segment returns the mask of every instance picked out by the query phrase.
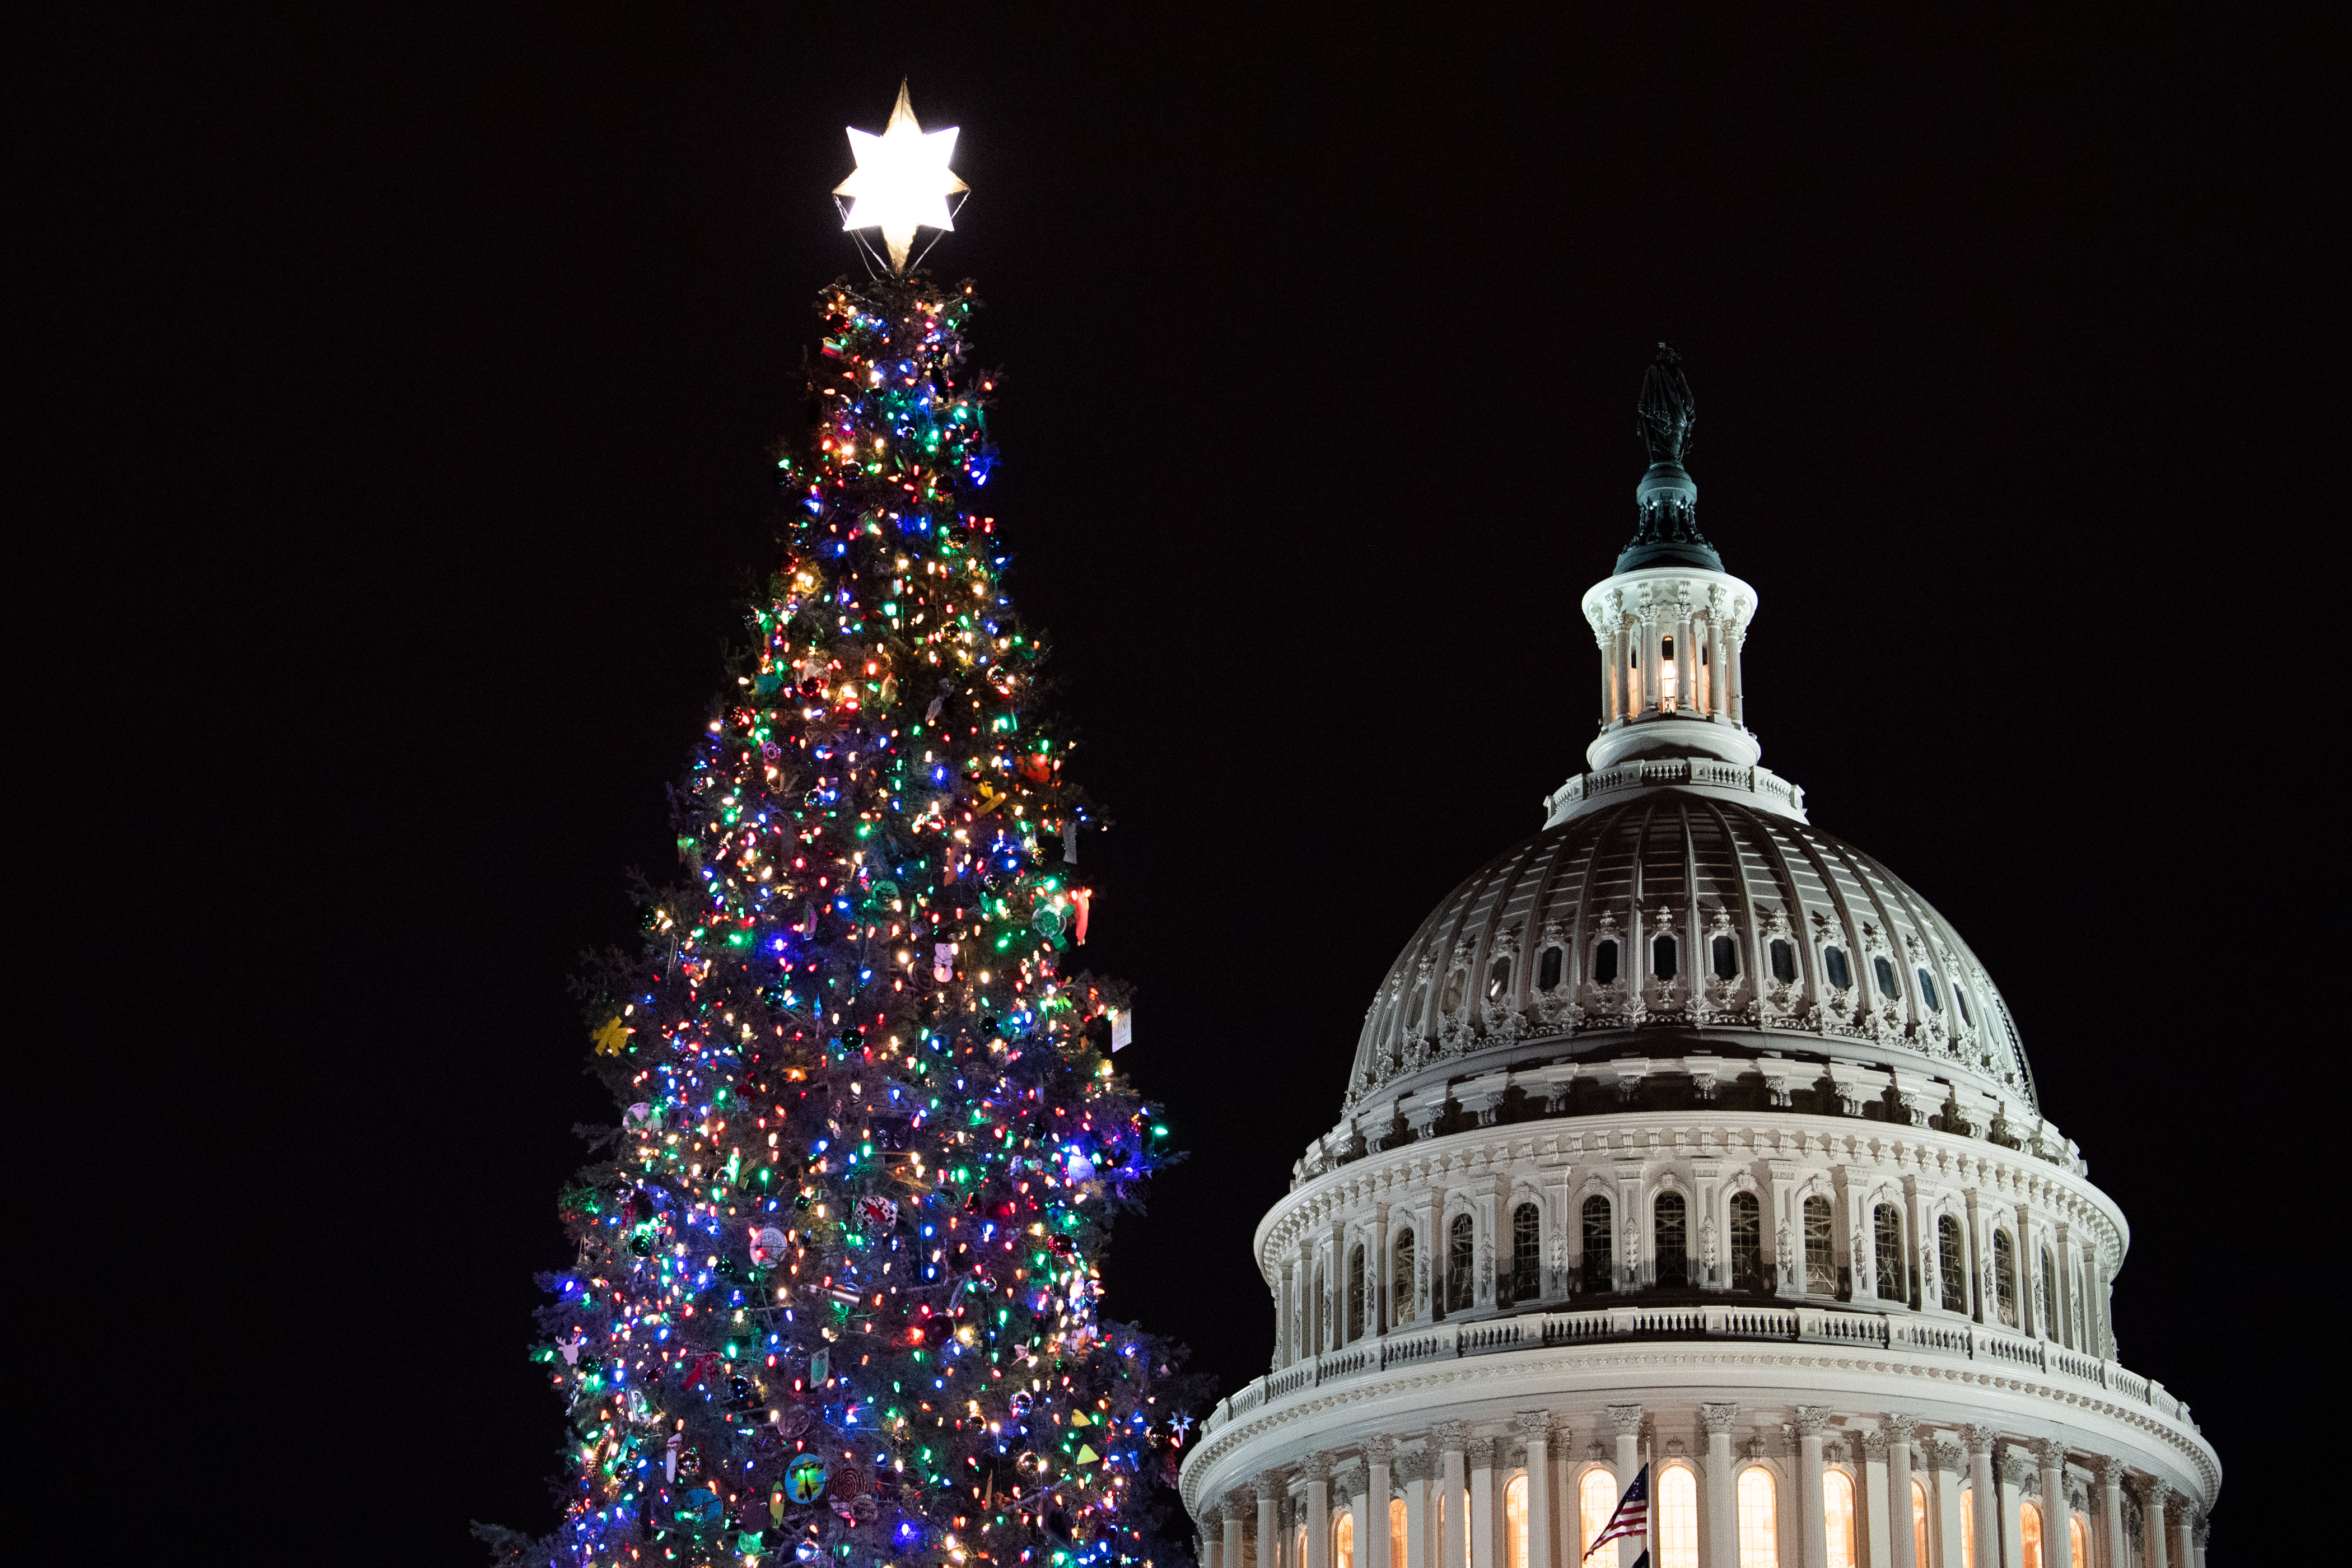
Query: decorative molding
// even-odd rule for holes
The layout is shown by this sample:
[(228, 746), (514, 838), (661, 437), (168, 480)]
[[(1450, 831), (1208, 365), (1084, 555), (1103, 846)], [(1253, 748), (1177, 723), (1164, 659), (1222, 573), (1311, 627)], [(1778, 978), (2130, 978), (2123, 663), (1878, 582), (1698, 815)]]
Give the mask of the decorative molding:
[(1727, 1435), (1731, 1432), (1741, 1408), (1736, 1402), (1705, 1403), (1700, 1405), (1701, 1419), (1706, 1434), (1710, 1437)]
[(1478, 1436), (1469, 1439), (1465, 1449), (1466, 1462), (1473, 1470), (1493, 1468), (1497, 1448), (1497, 1439), (1491, 1436)]
[(1382, 1434), (1365, 1438), (1362, 1447), (1368, 1463), (1385, 1466), (1391, 1465), (1397, 1453), (1398, 1440), (1392, 1436)]
[(1606, 1406), (1606, 1415), (1614, 1432), (1620, 1436), (1638, 1435), (1643, 1418), (1643, 1406), (1639, 1404), (1616, 1404)]
[(1862, 1435), (1862, 1442), (1865, 1457), (1868, 1461), (1882, 1464), (1886, 1463), (1890, 1447), (1890, 1438), (1885, 1431), (1871, 1431)]
[(1460, 1421), (1448, 1420), (1436, 1423), (1431, 1428), (1433, 1443), (1440, 1453), (1457, 1453), (1463, 1451), (1466, 1432), (1466, 1425)]
[(1800, 1435), (1818, 1436), (1824, 1431), (1831, 1412), (1828, 1406), (1799, 1405), (1794, 1408), (1794, 1425)]
[(1523, 1443), (1548, 1442), (1552, 1429), (1552, 1416), (1549, 1411), (1518, 1412), (1515, 1417), (1515, 1425)]
[(1310, 1484), (1318, 1483), (1328, 1485), (1331, 1479), (1335, 1457), (1328, 1452), (1318, 1452), (1309, 1455), (1301, 1461), (1299, 1468), (1303, 1479)]

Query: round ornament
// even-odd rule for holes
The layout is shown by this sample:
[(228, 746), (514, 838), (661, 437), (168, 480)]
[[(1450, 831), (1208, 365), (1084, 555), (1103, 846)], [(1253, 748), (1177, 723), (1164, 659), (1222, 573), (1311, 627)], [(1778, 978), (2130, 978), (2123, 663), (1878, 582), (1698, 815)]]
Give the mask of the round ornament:
[(803, 1454), (794, 1458), (786, 1470), (783, 1488), (786, 1496), (794, 1503), (805, 1505), (815, 1502), (824, 1492), (827, 1478), (827, 1469), (824, 1461), (816, 1456)]
[(1070, 1153), (1067, 1163), (1068, 1177), (1074, 1183), (1083, 1183), (1092, 1180), (1097, 1173), (1094, 1163), (1084, 1152), (1073, 1150)]
[(1066, 910), (1057, 904), (1046, 903), (1039, 906), (1033, 919), (1033, 926), (1041, 934), (1050, 939), (1059, 940), (1069, 922)]
[(768, 1268), (775, 1267), (782, 1261), (789, 1244), (785, 1233), (780, 1228), (771, 1226), (758, 1228), (751, 1237), (749, 1248), (750, 1260), (758, 1268)]

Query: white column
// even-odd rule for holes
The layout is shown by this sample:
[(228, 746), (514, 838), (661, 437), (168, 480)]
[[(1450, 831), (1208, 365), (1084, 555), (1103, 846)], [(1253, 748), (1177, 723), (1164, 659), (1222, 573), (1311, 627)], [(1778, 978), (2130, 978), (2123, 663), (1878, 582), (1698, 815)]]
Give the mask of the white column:
[(1222, 1504), (1223, 1522), (1222, 1560), (1226, 1568), (1244, 1568), (1244, 1519), (1250, 1503), (1246, 1489), (1236, 1488), (1227, 1493)]
[(1551, 1473), (1549, 1455), (1550, 1419), (1549, 1412), (1521, 1412), (1516, 1420), (1527, 1451), (1528, 1497), (1528, 1568), (1553, 1568), (1550, 1488)]
[(1396, 1447), (1395, 1438), (1382, 1435), (1367, 1439), (1364, 1446), (1367, 1464), (1367, 1497), (1364, 1518), (1362, 1560), (1357, 1568), (1391, 1568), (1391, 1551), (1389, 1505), (1392, 1492), (1391, 1468)]
[(1258, 1475), (1254, 1487), (1256, 1501), (1256, 1568), (1297, 1568), (1297, 1564), (1281, 1564), (1279, 1555), (1281, 1537), (1279, 1504), (1284, 1489), (1282, 1481), (1276, 1473), (1269, 1471)]
[(2031, 1466), (2024, 1454), (2015, 1448), (2003, 1447), (1997, 1468), (2000, 1484), (2000, 1524), (2001, 1529), (2000, 1562), (2001, 1568), (2024, 1568), (2021, 1548), (2021, 1509), (2024, 1488)]
[(1600, 724), (1606, 727), (1614, 715), (1614, 662), (1612, 657), (1613, 636), (1596, 621), (1594, 628), (1601, 670)]
[(1493, 1436), (1478, 1436), (1469, 1440), (1466, 1454), (1469, 1468), (1470, 1568), (1497, 1568), (1496, 1558), (1495, 1458), (1496, 1441)]
[(2100, 1485), (2100, 1522), (2095, 1565), (2078, 1565), (2078, 1568), (2126, 1568), (2126, 1540), (2123, 1517), (2123, 1488), (2126, 1468), (2119, 1459), (2102, 1455), (2092, 1462)]
[[(1607, 1415), (1615, 1432), (1616, 1485), (1621, 1497), (1641, 1468), (1639, 1454), (1639, 1434), (1643, 1408), (1638, 1404), (1607, 1405)], [(1619, 1568), (1631, 1568), (1644, 1551), (1647, 1543), (1639, 1537), (1627, 1537), (1616, 1542)], [(1652, 1500), (1654, 1504), (1654, 1485)]]
[[(1369, 1497), (1360, 1481), (1347, 1503), (1353, 1519), (1353, 1568), (1372, 1568), (1372, 1561), (1368, 1554), (1369, 1529)], [(1383, 1562), (1377, 1568), (1387, 1568)]]
[(2168, 1568), (2166, 1515), (2168, 1502), (2171, 1494), (2168, 1483), (2151, 1479), (2144, 1482), (2141, 1491), (2145, 1555), (2144, 1568)]
[(1891, 1532), (1887, 1560), (1890, 1568), (1930, 1568), (1930, 1564), (1917, 1562), (1914, 1519), (1914, 1500), (1911, 1460), (1916, 1422), (1910, 1415), (1889, 1414), (1882, 1426), (1887, 1436), (1887, 1513)]
[(1658, 710), (1662, 694), (1659, 664), (1661, 635), (1660, 607), (1644, 605), (1637, 622), (1640, 636), (1639, 675), (1642, 685), (1641, 715), (1645, 718), (1652, 716)]
[(1708, 699), (1710, 718), (1719, 721), (1726, 716), (1726, 642), (1720, 613), (1711, 613), (1708, 619)]
[(1964, 1430), (1963, 1436), (1968, 1448), (1972, 1501), (1972, 1524), (1976, 1568), (1999, 1568), (2000, 1516), (1999, 1500), (1993, 1471), (1993, 1448), (1998, 1436), (1992, 1428), (1974, 1424)]
[(1739, 1409), (1734, 1403), (1707, 1403), (1699, 1407), (1706, 1437), (1706, 1506), (1702, 1533), (1705, 1568), (1736, 1568), (1738, 1563), (1736, 1478), (1731, 1433)]
[(2200, 1510), (2197, 1515), (2191, 1535), (2191, 1542), (2193, 1548), (2193, 1568), (2206, 1568), (2206, 1557), (2210, 1534), (2210, 1518)]
[(1798, 1488), (1800, 1492), (1798, 1518), (1801, 1521), (1800, 1561), (1803, 1568), (1827, 1568), (1823, 1447), (1823, 1432), (1829, 1412), (1825, 1406), (1797, 1405), (1794, 1420), (1799, 1433)]
[(1937, 1542), (1935, 1568), (1964, 1568), (1961, 1482), (1960, 1478), (1966, 1453), (1958, 1443), (1930, 1438), (1922, 1447), (1932, 1479), (1933, 1526)]
[(1300, 1568), (1333, 1568), (1332, 1558), (1330, 1488), (1331, 1457), (1328, 1453), (1310, 1456), (1302, 1466), (1307, 1482), (1304, 1505), (1307, 1510), (1307, 1561)]
[(1367, 1332), (1376, 1335), (1386, 1333), (1391, 1324), (1391, 1305), (1388, 1299), (1391, 1270), (1388, 1254), (1388, 1205), (1375, 1204), (1370, 1243), (1367, 1254)]
[(1406, 1568), (1433, 1568), (1430, 1561), (1429, 1486), (1433, 1456), (1426, 1448), (1404, 1456), (1399, 1466), (1406, 1510)]
[[(1863, 1568), (1893, 1568), (1893, 1537), (1890, 1522), (1894, 1518), (1889, 1464), (1891, 1444), (1887, 1433), (1883, 1428), (1864, 1434), (1861, 1440), (1864, 1455), (1862, 1500), (1866, 1512), (1863, 1535)], [(1906, 1491), (1901, 1524), (1906, 1530), (1909, 1523)]]
[(1221, 1550), (1221, 1540), (1219, 1535), (1214, 1533), (1205, 1533), (1198, 1539), (1197, 1544), (1200, 1554), (1201, 1568), (1226, 1568), (1220, 1561)]
[(1685, 603), (1677, 605), (1675, 629), (1675, 661), (1677, 675), (1677, 713), (1683, 715), (1691, 714), (1696, 709), (1698, 688), (1698, 660), (1696, 656), (1692, 605)]
[(1744, 693), (1744, 668), (1741, 656), (1745, 638), (1745, 627), (1734, 628), (1729, 637), (1730, 647), (1727, 662), (1729, 678), (1730, 712), (1733, 723), (1745, 727)]
[(2171, 1558), (2181, 1568), (2192, 1568), (2198, 1554), (2195, 1538), (2196, 1513), (2186, 1494), (2179, 1494), (2178, 1506), (2172, 1516)]
[(2063, 1447), (2046, 1439), (2035, 1439), (2032, 1446), (2040, 1471), (2042, 1498), (2043, 1536), (2042, 1561), (2045, 1568), (2079, 1568), (2073, 1561), (2069, 1503), (2066, 1495), (2066, 1454)]
[(1464, 1492), (1466, 1486), (1464, 1453), (1464, 1427), (1460, 1422), (1440, 1423), (1433, 1433), (1442, 1459), (1438, 1479), (1441, 1506), (1437, 1512), (1440, 1563), (1443, 1568), (1470, 1568), (1465, 1558), (1465, 1533), (1460, 1523)]

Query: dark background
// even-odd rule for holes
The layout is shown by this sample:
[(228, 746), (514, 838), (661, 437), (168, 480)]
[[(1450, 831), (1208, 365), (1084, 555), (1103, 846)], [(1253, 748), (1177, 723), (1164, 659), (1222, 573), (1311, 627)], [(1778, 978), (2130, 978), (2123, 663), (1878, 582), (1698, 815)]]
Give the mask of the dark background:
[(1273, 1319), (1248, 1242), (1307, 1141), (1329, 1125), (1370, 993), (1427, 908), (1486, 855), (1527, 834), (1591, 735), (1593, 649), (1575, 606), (1631, 531), (1638, 377), (1661, 337), (1683, 350), (1698, 398), (1702, 524), (1762, 599), (1748, 653), (1749, 720), (1824, 827), (1884, 858), (1954, 921), (2006, 989), (2052, 1115), (2137, 1226), (2115, 1308), (2126, 1362), (2187, 1396), (2230, 1467), (2215, 1550), (2251, 1562), (2298, 1510), (2263, 1458), (2278, 1394), (2312, 1342), (2256, 1305), (2319, 1283), (2329, 1251), (2293, 1240), (2292, 1159), (2342, 964), (2310, 864), (2336, 848), (2326, 750), (2345, 671), (2313, 565), (2332, 536), (2340, 398), (2325, 339), (2320, 54), (2285, 21), (2244, 9), (1948, 21), (1554, 18), (1462, 5), (1269, 23), (1259, 14), (770, 6), (323, 7), (137, 25), (92, 14), (39, 76), (26, 178), (62, 264), (20, 310), (50, 488), (19, 522), (71, 575), (15, 597), (65, 795), (95, 802), (97, 862), (59, 906), (108, 967), (87, 1034), (175, 1158), (122, 1217), (168, 1211), (204, 1300), (177, 1431), (244, 1559), (471, 1562), (468, 1517), (543, 1528), (560, 1419), (526, 1357), (531, 1272), (562, 1260), (552, 1202), (598, 1103), (565, 981), (584, 947), (631, 939), (624, 868), (671, 866), (662, 787), (682, 764), (765, 544), (770, 439), (794, 419), (816, 289), (856, 262), (827, 192), (848, 170), (844, 124), (879, 130), (902, 73), (926, 126), (956, 125), (971, 200), (932, 267), (981, 283), (980, 353), (1002, 365), (1000, 516), (1024, 615), (1054, 633), (1087, 781), (1119, 818), (1087, 852), (1102, 884), (1088, 958), (1141, 985), (1132, 1072), (1191, 1151), (1111, 1257), (1109, 1310), (1185, 1339), (1225, 1387), (1265, 1370)]

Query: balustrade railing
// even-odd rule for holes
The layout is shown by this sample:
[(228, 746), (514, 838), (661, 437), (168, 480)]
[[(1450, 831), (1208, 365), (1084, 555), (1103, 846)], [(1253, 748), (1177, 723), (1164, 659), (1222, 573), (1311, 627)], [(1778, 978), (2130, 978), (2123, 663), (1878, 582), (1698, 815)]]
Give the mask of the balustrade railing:
[(1873, 1346), (1998, 1363), (2099, 1386), (2192, 1426), (2187, 1405), (2154, 1382), (2108, 1361), (2065, 1350), (2057, 1344), (1985, 1326), (1868, 1310), (1840, 1311), (1808, 1306), (1772, 1307), (1728, 1303), (1654, 1308), (1619, 1307), (1554, 1312), (1525, 1312), (1507, 1318), (1422, 1325), (1369, 1338), (1262, 1376), (1219, 1404), (1202, 1426), (1204, 1437), (1234, 1419), (1308, 1388), (1414, 1363), (1534, 1348), (1572, 1346), (1603, 1341), (1685, 1337)]

